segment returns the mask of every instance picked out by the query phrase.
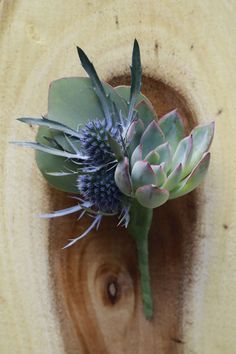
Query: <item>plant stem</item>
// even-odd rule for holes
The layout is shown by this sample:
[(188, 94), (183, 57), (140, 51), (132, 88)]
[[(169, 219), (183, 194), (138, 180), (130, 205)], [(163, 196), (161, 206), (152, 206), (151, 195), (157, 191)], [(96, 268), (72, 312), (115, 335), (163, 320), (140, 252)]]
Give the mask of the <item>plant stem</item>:
[(134, 201), (131, 208), (131, 217), (128, 229), (131, 234), (135, 240), (138, 254), (138, 261), (141, 280), (142, 300), (143, 298), (144, 311), (146, 318), (150, 320), (153, 316), (153, 303), (151, 287), (150, 282), (149, 265), (148, 250), (148, 236), (152, 220), (153, 210), (146, 208), (142, 206), (136, 201)]

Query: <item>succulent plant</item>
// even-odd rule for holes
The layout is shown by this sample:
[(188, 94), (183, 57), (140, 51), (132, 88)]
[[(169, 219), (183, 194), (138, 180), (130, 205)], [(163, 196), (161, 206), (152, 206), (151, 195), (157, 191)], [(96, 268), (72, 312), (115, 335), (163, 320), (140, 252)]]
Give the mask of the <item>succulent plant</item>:
[(86, 214), (92, 218), (91, 224), (83, 234), (71, 239), (65, 248), (73, 244), (99, 226), (103, 217), (117, 215), (119, 221), (117, 225), (124, 225), (136, 241), (145, 315), (150, 320), (153, 315), (153, 309), (148, 262), (148, 236), (154, 208), (159, 207), (169, 199), (174, 199), (192, 191), (200, 184), (206, 174), (210, 159), (209, 149), (214, 133), (214, 123), (195, 127), (189, 136), (185, 137), (182, 119), (176, 110), (167, 114), (158, 121), (156, 114), (150, 102), (141, 92), (141, 62), (138, 42), (134, 40), (131, 71), (131, 86), (119, 86), (114, 88), (100, 80), (93, 65), (81, 48), (77, 48), (81, 63), (90, 78), (77, 77), (60, 79), (53, 82), (49, 91), (48, 114), (40, 118), (22, 117), (19, 121), (32, 125), (39, 126), (36, 142), (13, 142), (16, 144), (35, 149), (37, 165), (45, 178), (53, 187), (73, 194), (76, 204), (69, 208), (41, 215), (46, 218), (58, 217), (72, 213), (81, 212), (80, 218)]

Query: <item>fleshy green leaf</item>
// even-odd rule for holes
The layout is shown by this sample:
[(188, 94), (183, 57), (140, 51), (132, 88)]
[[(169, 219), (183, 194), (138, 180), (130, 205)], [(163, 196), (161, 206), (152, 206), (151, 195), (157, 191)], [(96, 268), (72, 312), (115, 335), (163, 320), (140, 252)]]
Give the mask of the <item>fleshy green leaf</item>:
[(143, 121), (144, 125), (144, 127), (147, 127), (153, 120), (157, 120), (157, 116), (153, 107), (150, 102), (149, 102), (146, 100), (142, 100), (142, 101), (138, 103), (135, 107), (135, 109), (138, 113), (138, 117)]
[(160, 161), (158, 162), (160, 163), (164, 162), (165, 164), (165, 168), (164, 166), (165, 172), (168, 172), (171, 166), (172, 153), (170, 145), (168, 142), (164, 143), (165, 144), (160, 145), (155, 149), (157, 153), (158, 153), (160, 157)]
[(127, 132), (126, 139), (126, 143), (128, 147), (128, 152), (130, 157), (136, 147), (140, 142), (140, 140), (144, 130), (144, 126), (142, 121), (139, 119), (135, 119), (131, 124)]
[(208, 151), (212, 141), (214, 133), (214, 126), (215, 126), (214, 122), (209, 123), (211, 124), (201, 125), (200, 125), (193, 129), (192, 133), (193, 139), (193, 152), (189, 163), (188, 164), (187, 168), (187, 172), (191, 172), (191, 171), (196, 165), (200, 160), (203, 154)]
[(173, 157), (172, 162), (172, 169), (174, 169), (181, 163), (183, 168), (182, 173), (182, 177), (185, 177), (186, 174), (185, 167), (189, 165), (188, 164), (191, 158), (193, 151), (193, 139), (192, 135), (190, 135), (181, 140), (178, 145)]
[(131, 173), (131, 177), (132, 183), (134, 190), (139, 187), (147, 184), (151, 184), (156, 185), (157, 181), (157, 178), (149, 163), (145, 161), (137, 161), (134, 165), (134, 166)]
[(131, 168), (133, 168), (134, 164), (138, 161), (142, 160), (142, 146), (140, 143), (135, 149), (133, 153), (132, 152), (131, 161)]
[(170, 144), (171, 147), (174, 152), (180, 140), (183, 139), (184, 135), (184, 129), (183, 122), (177, 110), (173, 110), (162, 117), (159, 121), (159, 123), (160, 127), (164, 134), (166, 139)]
[(163, 183), (163, 188), (168, 189), (166, 190), (171, 191), (177, 187), (179, 182), (181, 178), (182, 172), (182, 165), (180, 162), (180, 164), (176, 166), (176, 167), (167, 178), (164, 184)]
[(152, 150), (157, 148), (157, 147), (165, 142), (163, 133), (162, 132), (157, 122), (156, 121), (152, 121), (145, 130), (141, 138), (140, 142), (143, 146), (143, 156), (145, 156)]
[(160, 155), (155, 151), (157, 150), (153, 150), (151, 151), (145, 156), (144, 160), (149, 162), (151, 165), (155, 165), (158, 164), (158, 163), (160, 159)]
[(210, 158), (210, 153), (208, 152), (209, 153), (205, 153), (200, 161), (189, 176), (181, 182), (179, 184), (177, 189), (173, 190), (170, 194), (170, 199), (173, 199), (184, 195), (194, 190), (201, 183), (207, 172), (209, 166)]
[(157, 165), (151, 165), (152, 168), (157, 177), (157, 181), (156, 186), (159, 187), (164, 183), (166, 179), (166, 175), (164, 169), (164, 162), (163, 164)]
[(115, 179), (116, 184), (122, 193), (128, 196), (130, 196), (132, 193), (132, 185), (131, 178), (129, 172), (129, 161), (127, 157), (126, 156), (123, 160), (118, 163), (116, 168), (114, 177)]
[(135, 194), (135, 196), (140, 204), (147, 208), (155, 208), (160, 206), (165, 203), (168, 199), (169, 195), (169, 193), (167, 190), (159, 188), (150, 184), (151, 185), (146, 185), (138, 188)]

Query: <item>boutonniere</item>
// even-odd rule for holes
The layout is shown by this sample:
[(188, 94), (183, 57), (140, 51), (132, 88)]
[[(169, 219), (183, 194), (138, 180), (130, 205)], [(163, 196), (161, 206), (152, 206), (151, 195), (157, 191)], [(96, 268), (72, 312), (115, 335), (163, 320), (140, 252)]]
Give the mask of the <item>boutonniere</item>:
[(35, 149), (37, 165), (49, 184), (56, 188), (74, 194), (74, 204), (69, 208), (41, 216), (49, 218), (57, 217), (73, 213), (79, 213), (82, 218), (84, 214), (91, 216), (91, 224), (82, 234), (75, 237), (66, 244), (66, 248), (88, 235), (91, 230), (98, 229), (103, 217), (117, 216), (118, 225), (125, 227), (135, 240), (137, 248), (145, 317), (149, 319), (153, 318), (153, 309), (148, 262), (148, 235), (152, 220), (153, 209), (159, 207), (170, 199), (180, 197), (192, 191), (201, 183), (207, 172), (210, 160), (209, 148), (214, 134), (214, 123), (196, 126), (189, 135), (185, 137), (182, 119), (176, 110), (170, 112), (158, 120), (150, 101), (141, 93), (141, 80), (142, 72), (139, 45), (135, 39), (133, 48), (131, 72), (131, 86), (112, 87), (99, 79), (95, 68), (81, 48), (77, 48), (81, 63), (89, 77), (76, 77), (59, 79), (51, 83), (49, 93), (48, 114), (40, 118), (25, 117), (17, 119), (26, 124), (39, 126), (36, 142), (14, 142), (16, 144)]

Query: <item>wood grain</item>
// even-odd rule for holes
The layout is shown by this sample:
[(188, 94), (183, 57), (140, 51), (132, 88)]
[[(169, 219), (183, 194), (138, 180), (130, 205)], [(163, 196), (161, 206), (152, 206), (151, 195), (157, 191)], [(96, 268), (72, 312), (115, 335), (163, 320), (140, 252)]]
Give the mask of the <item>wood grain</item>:
[[(235, 151), (236, 115), (235, 91), (236, 81), (235, 64), (236, 48), (235, 1), (209, 1), (204, 2), (174, 1), (72, 1), (1, 0), (0, 5), (0, 104), (1, 108), (0, 163), (1, 168), (0, 183), (1, 216), (0, 249), (0, 352), (4, 354), (119, 353), (140, 354), (144, 353), (229, 354), (236, 352), (236, 299), (236, 241), (235, 237), (236, 195), (235, 181), (236, 165)], [(59, 77), (83, 74), (76, 55), (75, 45), (80, 45), (91, 57), (102, 78), (116, 84), (127, 82), (132, 44), (136, 36), (141, 46), (144, 76), (144, 91), (154, 104), (160, 116), (175, 106), (181, 110), (188, 131), (195, 123), (216, 120), (216, 134), (212, 150), (212, 161), (209, 174), (202, 187), (188, 196), (169, 202), (157, 210), (150, 235), (150, 267), (155, 300), (155, 319), (150, 323), (145, 320), (142, 310), (136, 254), (133, 242), (123, 229), (114, 229), (115, 220), (106, 220), (98, 233), (91, 235), (69, 250), (61, 250), (67, 239), (80, 232), (88, 221), (78, 223), (74, 217), (67, 217), (49, 222), (37, 218), (37, 214), (72, 204), (65, 194), (51, 190), (40, 175), (35, 164), (33, 153), (10, 146), (8, 140), (29, 140), (34, 138), (35, 130), (16, 123), (15, 118), (24, 115), (38, 116), (46, 112), (48, 84)]]

